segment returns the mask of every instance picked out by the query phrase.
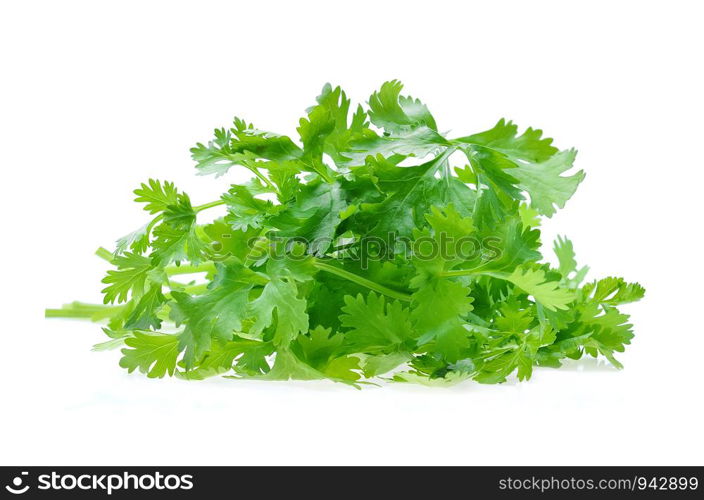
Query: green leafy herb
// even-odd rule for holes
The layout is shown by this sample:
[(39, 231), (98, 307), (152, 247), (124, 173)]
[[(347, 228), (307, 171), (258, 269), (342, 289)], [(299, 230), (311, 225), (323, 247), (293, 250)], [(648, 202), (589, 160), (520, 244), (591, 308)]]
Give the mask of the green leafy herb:
[[(616, 357), (634, 337), (628, 317), (616, 308), (644, 297), (643, 287), (613, 276), (582, 285), (589, 267), (578, 267), (572, 243), (562, 236), (553, 244), (557, 267), (546, 262), (540, 251), (540, 219), (564, 207), (584, 177), (583, 171), (572, 171), (576, 150), (559, 150), (540, 130), (529, 128), (521, 133), (516, 125), (503, 119), (487, 131), (456, 138), (444, 136), (425, 103), (402, 94), (402, 83), (391, 80), (370, 96), (367, 108), (353, 106), (343, 90), (327, 85), (299, 123), (297, 140), (260, 129), (236, 117), (231, 127), (216, 129), (212, 140), (197, 144), (191, 151), (199, 174), (220, 177), (239, 166), (253, 174), (247, 183), (226, 185), (221, 199), (198, 205), (172, 183), (150, 179), (134, 192), (152, 218), (142, 227), (118, 240), (114, 252), (98, 251), (113, 267), (103, 280), (104, 305), (74, 303), (47, 312), (47, 317), (82, 318), (107, 322), (107, 339), (94, 349), (122, 348), (121, 367), (156, 378), (168, 375), (194, 380), (217, 375), (268, 380), (327, 379), (355, 386), (375, 378), (437, 386), (473, 379), (483, 383), (501, 383), (511, 376), (529, 380), (535, 366), (559, 367), (563, 360), (602, 356), (618, 368)], [(199, 222), (198, 213), (221, 205), (227, 214), (209, 223)]]

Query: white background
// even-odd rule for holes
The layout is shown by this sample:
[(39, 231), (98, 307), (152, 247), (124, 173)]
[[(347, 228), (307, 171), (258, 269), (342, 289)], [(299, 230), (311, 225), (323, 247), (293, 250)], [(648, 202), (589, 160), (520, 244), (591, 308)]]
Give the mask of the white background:
[[(0, 464), (704, 464), (702, 236), (703, 135), (702, 11), (700, 2), (530, 2), (362, 1), (347, 2), (4, 2), (0, 8), (0, 106), (2, 241), (0, 356)], [(200, 203), (215, 199), (235, 177), (196, 177), (187, 149), (237, 114), (263, 128), (290, 134), (326, 80), (343, 86), (354, 100), (362, 101), (386, 79), (401, 78), (407, 92), (426, 101), (442, 129), (461, 135), (487, 129), (502, 115), (524, 126), (541, 127), (561, 147), (578, 146), (578, 165), (588, 176), (565, 209), (546, 223), (544, 241), (565, 233), (574, 241), (580, 263), (591, 265), (591, 278), (616, 274), (646, 286), (646, 300), (626, 308), (635, 324), (636, 340), (621, 358), (627, 368), (621, 372), (587, 360), (558, 370), (538, 369), (530, 382), (485, 386), (470, 382), (447, 390), (394, 384), (357, 391), (330, 383), (273, 383), (217, 379), (194, 383), (172, 380), (149, 380), (118, 368), (119, 352), (91, 353), (90, 346), (104, 338), (96, 324), (43, 319), (43, 309), (76, 299), (98, 302), (104, 265), (92, 252), (144, 223), (146, 215), (132, 200), (132, 189), (149, 177), (173, 180)]]

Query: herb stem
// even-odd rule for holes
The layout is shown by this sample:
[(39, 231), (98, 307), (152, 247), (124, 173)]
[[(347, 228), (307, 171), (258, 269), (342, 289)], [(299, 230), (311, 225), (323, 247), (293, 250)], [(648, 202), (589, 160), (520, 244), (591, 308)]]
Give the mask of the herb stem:
[(173, 298), (172, 292), (182, 292), (191, 295), (201, 295), (208, 290), (208, 284), (206, 283), (187, 284), (173, 281), (169, 281), (167, 285), (171, 290), (164, 295), (169, 299)]
[(411, 296), (408, 294), (394, 290), (383, 285), (377, 283), (340, 268), (330, 265), (320, 261), (316, 261), (314, 264), (318, 269), (338, 276), (348, 280), (389, 297), (408, 302), (411, 302)]
[(94, 319), (97, 315), (101, 317), (109, 317), (113, 311), (114, 312), (123, 308), (121, 305), (116, 306), (99, 304), (91, 304), (79, 302), (74, 302), (59, 309), (45, 309), (45, 318), (63, 318), (86, 319)]
[(439, 277), (452, 277), (471, 276), (480, 275), (493, 277), (499, 279), (506, 280), (510, 274), (498, 272), (488, 272), (478, 271), (475, 269), (456, 269), (458, 270), (446, 271), (439, 273)]
[(440, 278), (441, 277), (453, 277), (470, 276), (477, 273), (470, 270), (460, 269), (458, 270), (446, 271), (439, 273)]
[(155, 225), (163, 219), (163, 214), (159, 214), (158, 216), (151, 220), (147, 226), (146, 231), (145, 231), (147, 236), (150, 235)]
[(275, 193), (280, 197), (281, 194), (277, 187), (263, 174), (259, 170), (256, 166), (247, 163), (243, 163), (237, 160), (233, 157), (229, 156), (230, 160), (234, 163), (239, 164), (243, 166), (249, 170), (263, 182), (268, 187)]
[(255, 168), (250, 168), (251, 171), (261, 180), (271, 189), (280, 197), (280, 193), (277, 187), (265, 176), (257, 169)]
[(204, 210), (218, 206), (224, 205), (226, 201), (222, 200), (218, 200), (200, 205), (193, 207), (194, 213), (198, 213)]
[(114, 257), (113, 253), (103, 247), (100, 247), (96, 250), (95, 254), (99, 257), (105, 260), (110, 263), (112, 263)]
[(189, 264), (183, 264), (179, 266), (170, 266), (165, 268), (166, 275), (169, 276), (198, 273), (202, 272), (211, 273), (215, 271), (215, 266), (213, 262), (207, 262), (202, 264), (197, 265)]

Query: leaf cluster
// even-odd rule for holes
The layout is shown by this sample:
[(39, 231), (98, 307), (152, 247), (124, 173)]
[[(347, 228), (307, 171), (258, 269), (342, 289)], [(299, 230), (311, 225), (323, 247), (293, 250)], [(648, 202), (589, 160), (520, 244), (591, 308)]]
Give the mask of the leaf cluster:
[[(176, 376), (195, 380), (216, 375), (274, 380), (323, 378), (355, 385), (374, 378), (430, 384), (450, 384), (466, 379), (497, 384), (512, 376), (528, 380), (535, 366), (559, 367), (563, 360), (598, 355), (621, 367), (615, 357), (633, 339), (632, 326), (617, 307), (644, 297), (642, 286), (611, 277), (584, 284), (587, 267), (578, 268), (571, 241), (562, 237), (553, 244), (558, 265), (547, 264), (541, 251), (539, 223), (567, 203), (585, 175), (572, 169), (576, 150), (560, 150), (536, 128), (523, 130), (503, 119), (486, 131), (453, 139), (442, 133), (425, 103), (402, 94), (402, 83), (391, 80), (370, 96), (367, 106), (353, 107), (343, 89), (326, 85), (298, 125), (296, 138), (275, 134), (236, 118), (230, 127), (215, 130), (213, 138), (190, 149), (199, 175), (225, 176), (234, 167), (252, 172), (249, 182), (229, 185), (220, 200), (197, 206), (172, 183), (149, 180), (134, 192), (152, 218), (145, 226), (117, 241), (115, 253), (106, 256), (114, 266), (104, 279), (105, 309), (91, 309), (92, 318), (108, 321), (106, 347), (122, 347), (121, 367), (153, 377)], [(213, 222), (199, 223), (199, 212), (222, 205), (227, 213)]]

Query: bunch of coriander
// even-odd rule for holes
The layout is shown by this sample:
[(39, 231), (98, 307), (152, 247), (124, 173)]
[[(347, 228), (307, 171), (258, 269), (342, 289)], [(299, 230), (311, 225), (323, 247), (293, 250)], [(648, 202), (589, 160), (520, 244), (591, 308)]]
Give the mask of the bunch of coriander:
[[(103, 280), (104, 305), (73, 303), (47, 313), (47, 317), (74, 317), (106, 322), (106, 340), (95, 349), (122, 347), (121, 367), (154, 377), (175, 376), (196, 380), (215, 375), (274, 380), (325, 378), (355, 385), (372, 378), (432, 384), (454, 383), (469, 378), (485, 383), (501, 383), (514, 374), (521, 380), (529, 379), (534, 366), (559, 367), (563, 359), (600, 355), (619, 368), (613, 353), (622, 352), (633, 336), (628, 319), (616, 306), (641, 299), (645, 289), (615, 276), (583, 284), (588, 267), (578, 268), (571, 242), (561, 237), (554, 243), (557, 269), (542, 261), (539, 222), (564, 206), (584, 177), (583, 171), (569, 173), (577, 151), (556, 149), (540, 130), (529, 128), (519, 135), (516, 124), (502, 120), (485, 132), (451, 139), (439, 132), (434, 118), (422, 101), (401, 95), (402, 83), (393, 80), (371, 95), (366, 109), (360, 105), (353, 109), (343, 90), (327, 85), (298, 126), (299, 141), (257, 128), (237, 117), (231, 127), (214, 130), (214, 139), (191, 149), (199, 174), (226, 175), (231, 168), (246, 168), (253, 175), (246, 184), (232, 184), (219, 200), (197, 205), (172, 183), (150, 180), (134, 192), (152, 218), (145, 226), (117, 241), (115, 252), (97, 251), (114, 266)], [(209, 223), (199, 223), (199, 213), (223, 205), (228, 214)]]

